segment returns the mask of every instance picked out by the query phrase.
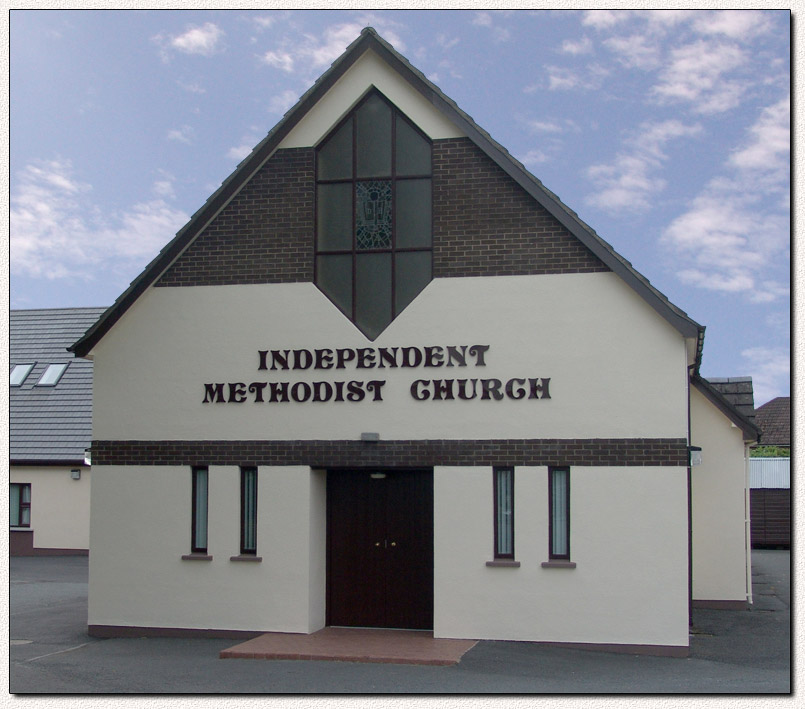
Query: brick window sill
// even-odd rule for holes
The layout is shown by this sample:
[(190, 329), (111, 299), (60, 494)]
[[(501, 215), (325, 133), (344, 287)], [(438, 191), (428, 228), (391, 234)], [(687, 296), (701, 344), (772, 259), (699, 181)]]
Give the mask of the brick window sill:
[(553, 561), (542, 562), (541, 565), (542, 568), (562, 568), (571, 569), (576, 568), (576, 563), (571, 561), (561, 560), (551, 560)]
[(20, 527), (10, 526), (10, 531), (15, 532), (34, 532), (33, 528), (29, 527)]
[(253, 555), (239, 555), (237, 556), (231, 556), (229, 561), (236, 562), (262, 562), (262, 557)]
[(515, 560), (507, 559), (498, 559), (494, 560), (485, 562), (487, 567), (497, 567), (520, 568), (520, 562)]
[(198, 553), (190, 553), (192, 554), (182, 555), (181, 559), (188, 561), (210, 561), (214, 558), (210, 555)]

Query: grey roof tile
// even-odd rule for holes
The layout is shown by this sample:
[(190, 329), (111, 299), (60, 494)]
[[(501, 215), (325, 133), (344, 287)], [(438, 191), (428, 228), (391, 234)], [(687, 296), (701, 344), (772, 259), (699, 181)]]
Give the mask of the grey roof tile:
[[(92, 361), (77, 358), (66, 349), (94, 324), (106, 308), (67, 308), (61, 309), (11, 310), (9, 320), (9, 350), (10, 364), (36, 363), (21, 387), (9, 387), (9, 428), (10, 458), (12, 463), (39, 462), (72, 462), (84, 459), (84, 449), (90, 447), (92, 419)], [(67, 369), (55, 386), (46, 387), (35, 385), (48, 366), (54, 363), (68, 363)]]

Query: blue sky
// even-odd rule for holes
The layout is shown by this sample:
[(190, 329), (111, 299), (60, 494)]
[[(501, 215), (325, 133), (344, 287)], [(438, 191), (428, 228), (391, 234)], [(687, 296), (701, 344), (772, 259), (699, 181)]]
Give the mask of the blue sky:
[(381, 11), (347, 10), (112, 11), (14, 10), (10, 18), (10, 307), (27, 308), (109, 305), (351, 41), (370, 24), (680, 308), (707, 327), (702, 372), (705, 377), (753, 376), (757, 405), (789, 392), (790, 308), (790, 14), (786, 11)]

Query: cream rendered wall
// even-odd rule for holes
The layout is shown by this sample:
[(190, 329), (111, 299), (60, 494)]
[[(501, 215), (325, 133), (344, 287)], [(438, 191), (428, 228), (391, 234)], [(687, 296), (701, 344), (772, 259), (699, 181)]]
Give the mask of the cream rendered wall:
[[(34, 531), (34, 549), (70, 549), (85, 550), (89, 547), (90, 503), (90, 470), (83, 466), (11, 466), (8, 480), (13, 483), (31, 483), (31, 530)], [(78, 481), (71, 478), (72, 469), (81, 469), (81, 477)]]
[(370, 86), (376, 87), (433, 140), (460, 137), (465, 135), (417, 91), (394, 71), (372, 51), (366, 51), (289, 133), (279, 145), (279, 149), (313, 146), (339, 122), (365, 93)]
[(541, 568), (548, 559), (548, 472), (546, 467), (519, 467), (515, 469), (515, 557), (522, 565), (518, 568), (486, 567), (493, 556), (493, 469), (478, 467), (457, 468), (437, 467), (434, 474), (435, 637), (446, 637), (564, 642), (688, 646), (687, 569), (687, 501), (685, 468), (571, 467), (571, 558), (577, 568)]
[(187, 561), (180, 558), (190, 552), (191, 506), (191, 467), (144, 466), (136, 467), (97, 466), (93, 485), (89, 598), (89, 624), (153, 627), (242, 630), (269, 630), (308, 633), (323, 627), (324, 567), (322, 528), (324, 513), (321, 474), (312, 475), (308, 467), (259, 467), (257, 551), (263, 562), (233, 562), (229, 558), (239, 554), (240, 480), (238, 467), (210, 466), (208, 550), (212, 561)]
[(701, 394), (695, 387), (691, 387), (691, 443), (702, 448), (702, 464), (692, 467), (693, 596), (694, 600), (745, 601), (747, 597), (746, 580), (745, 467), (744, 447), (742, 431)]
[[(530, 438), (687, 437), (686, 349), (684, 339), (613, 273), (435, 279), (372, 344), (313, 284), (150, 288), (94, 348), (94, 438), (103, 440), (220, 439), (358, 439), (363, 431), (379, 432), (382, 438)], [(258, 371), (258, 350), (490, 344), (485, 367), (448, 368)], [(203, 403), (205, 383), (272, 381), (331, 381), (384, 379), (383, 402), (337, 403)], [(415, 379), (550, 377), (551, 399), (511, 401), (415, 401), (408, 390)]]

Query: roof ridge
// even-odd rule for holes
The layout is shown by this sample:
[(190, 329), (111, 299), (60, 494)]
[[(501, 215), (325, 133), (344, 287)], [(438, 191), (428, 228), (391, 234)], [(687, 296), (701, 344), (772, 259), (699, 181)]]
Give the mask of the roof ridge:
[(68, 349), (83, 357), (117, 320), (139, 297), (180, 255), (274, 153), (285, 136), (312, 107), (367, 50), (373, 50), (413, 88), (425, 97), (432, 105), (460, 127), (470, 139), (592, 252), (685, 337), (697, 338), (695, 370), (699, 368), (705, 327), (696, 322), (658, 290), (607, 242), (496, 141), (450, 98), (371, 27), (367, 25), (347, 48), (309, 88), (196, 212), (84, 335)]

